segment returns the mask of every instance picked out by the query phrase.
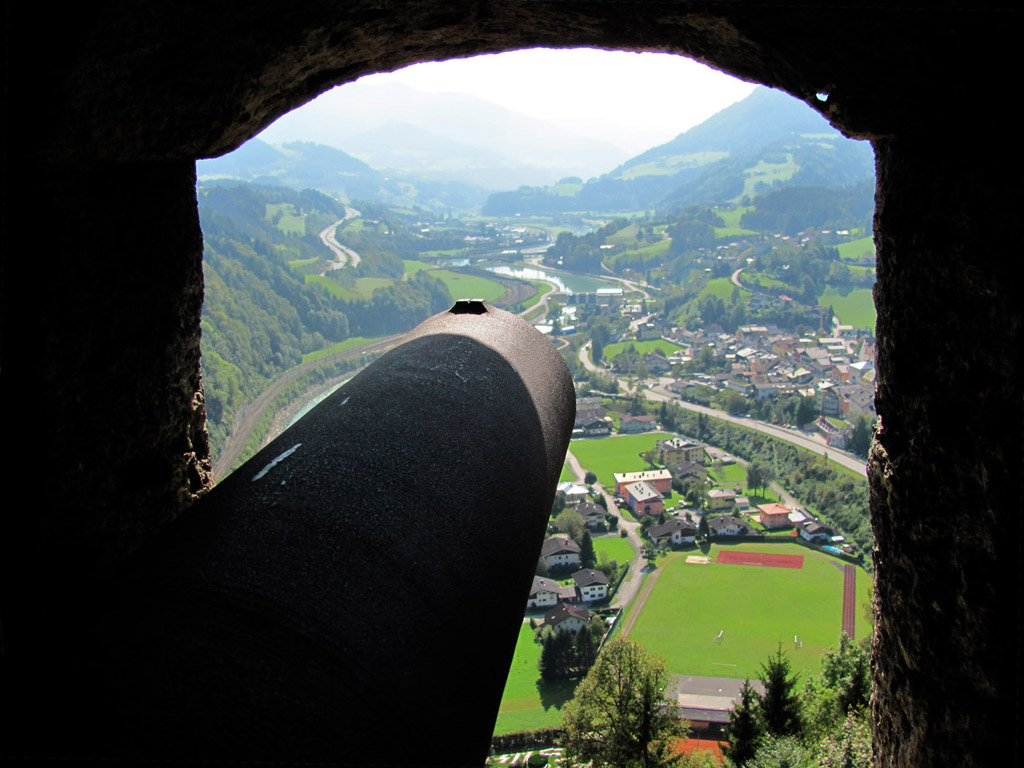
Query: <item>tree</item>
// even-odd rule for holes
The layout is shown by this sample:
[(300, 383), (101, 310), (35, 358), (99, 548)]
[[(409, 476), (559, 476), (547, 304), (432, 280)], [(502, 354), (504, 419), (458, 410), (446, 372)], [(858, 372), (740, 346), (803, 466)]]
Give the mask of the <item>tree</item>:
[(702, 541), (706, 541), (710, 539), (710, 531), (708, 521), (708, 514), (702, 515), (698, 524), (698, 539)]
[(753, 462), (747, 465), (746, 474), (748, 489), (755, 490), (761, 487), (762, 483), (762, 465), (758, 463)]
[(649, 655), (641, 645), (629, 639), (619, 638), (607, 644), (594, 665), (563, 710), (562, 726), (566, 733), (567, 755), (571, 762), (627, 768), (654, 768), (673, 765), (679, 758), (673, 754), (674, 739), (686, 737), (688, 730), (663, 697), (668, 675), (664, 661)]
[(862, 414), (857, 417), (848, 445), (850, 451), (859, 456), (866, 457), (870, 447), (871, 437), (871, 427), (870, 423), (865, 415)]
[(782, 650), (780, 641), (776, 654), (771, 655), (761, 668), (761, 678), (766, 690), (759, 698), (760, 719), (764, 731), (777, 737), (798, 736), (802, 731), (800, 700), (796, 692), (797, 675), (791, 675), (790, 663)]
[(655, 568), (658, 555), (658, 551), (656, 547), (653, 543), (645, 543), (642, 548), (641, 556), (647, 561), (647, 565)]
[(862, 646), (854, 643), (844, 632), (838, 648), (826, 651), (822, 659), (820, 674), (808, 680), (801, 697), (808, 735), (815, 743), (820, 743), (824, 735), (836, 735), (844, 719), (851, 714), (865, 711), (871, 696), (871, 686), (868, 651)]
[(588, 485), (592, 485), (597, 482), (597, 475), (592, 471), (587, 470), (585, 474), (584, 482)]
[(747, 762), (746, 768), (804, 768), (808, 761), (808, 751), (797, 737), (793, 736), (779, 737), (767, 735), (753, 758)]
[(555, 524), (558, 530), (566, 534), (575, 541), (579, 541), (585, 527), (585, 523), (579, 513), (571, 509), (566, 509), (559, 513), (555, 520)]
[(758, 694), (747, 679), (740, 690), (740, 701), (729, 714), (730, 722), (728, 729), (728, 747), (723, 747), (723, 751), (734, 766), (741, 767), (754, 756), (761, 740), (762, 735), (758, 719)]
[(830, 734), (824, 738), (819, 748), (819, 765), (823, 768), (869, 768), (873, 762), (871, 733), (867, 715), (863, 712), (850, 712), (838, 733)]
[(593, 568), (597, 561), (597, 557), (593, 545), (592, 539), (589, 530), (584, 530), (580, 542), (580, 556), (582, 567), (586, 569)]

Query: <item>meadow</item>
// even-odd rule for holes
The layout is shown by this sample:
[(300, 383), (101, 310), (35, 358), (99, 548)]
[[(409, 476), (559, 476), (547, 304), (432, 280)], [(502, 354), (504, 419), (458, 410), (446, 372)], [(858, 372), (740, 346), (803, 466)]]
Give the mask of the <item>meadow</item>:
[(851, 290), (841, 295), (830, 285), (818, 299), (819, 306), (832, 306), (842, 323), (854, 326), (859, 328), (874, 329), (876, 317), (876, 311), (873, 300), (872, 290), (868, 288)]
[(615, 342), (604, 347), (603, 358), (606, 362), (610, 362), (630, 345), (634, 347), (638, 353), (642, 355), (658, 350), (667, 356), (683, 348), (678, 345), (663, 339), (656, 340)]
[[(794, 670), (804, 678), (819, 671), (822, 652), (838, 643), (841, 624), (844, 562), (796, 544), (745, 544), (725, 545), (728, 549), (804, 556), (803, 569), (776, 568), (714, 563), (722, 545), (711, 545), (711, 565), (687, 564), (686, 553), (674, 553), (659, 563), (661, 573), (629, 636), (663, 659), (673, 674), (743, 678), (757, 678), (762, 662), (782, 644)], [(866, 637), (870, 630), (866, 616), (870, 598), (870, 576), (858, 568), (857, 581), (856, 638)], [(803, 647), (794, 648), (794, 635), (798, 635)], [(722, 642), (713, 641), (720, 631)]]
[(478, 298), (487, 301), (494, 301), (500, 299), (505, 293), (505, 288), (500, 283), (480, 277), (452, 272), (447, 270), (435, 270), (430, 274), (446, 283), (453, 300), (472, 298)]
[[(633, 472), (649, 469), (649, 464), (638, 454), (654, 449), (656, 441), (669, 439), (675, 435), (663, 432), (653, 432), (634, 435), (625, 435), (593, 439), (571, 441), (570, 450), (580, 463), (583, 468), (594, 472), (603, 486), (612, 494), (615, 489), (614, 473)], [(681, 497), (674, 491), (665, 500), (666, 507), (676, 506), (681, 503)]]
[(875, 257), (875, 249), (872, 235), (865, 237), (839, 244), (837, 248), (840, 258), (844, 260), (852, 260), (857, 261), (867, 258), (869, 259)]
[(494, 732), (495, 735), (538, 729), (558, 727), (561, 717), (561, 706), (572, 696), (577, 683), (573, 681), (554, 683), (545, 683), (540, 680), (538, 665), (541, 647), (533, 641), (533, 631), (528, 623), (524, 623), (520, 629), (516, 647), (500, 706)]

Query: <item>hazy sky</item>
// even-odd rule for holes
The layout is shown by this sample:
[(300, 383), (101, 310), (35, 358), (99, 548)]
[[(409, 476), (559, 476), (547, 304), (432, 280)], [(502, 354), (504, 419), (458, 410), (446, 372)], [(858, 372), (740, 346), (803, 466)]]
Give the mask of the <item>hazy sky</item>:
[[(511, 110), (558, 123), (579, 133), (608, 141), (634, 152), (665, 142), (747, 95), (756, 87), (688, 59), (668, 54), (597, 51), (590, 49), (535, 49), (415, 65), (393, 72), (362, 77), (359, 82), (396, 81), (425, 92), (456, 92), (483, 98)], [(317, 99), (330, 101), (339, 90), (351, 86), (341, 86)]]

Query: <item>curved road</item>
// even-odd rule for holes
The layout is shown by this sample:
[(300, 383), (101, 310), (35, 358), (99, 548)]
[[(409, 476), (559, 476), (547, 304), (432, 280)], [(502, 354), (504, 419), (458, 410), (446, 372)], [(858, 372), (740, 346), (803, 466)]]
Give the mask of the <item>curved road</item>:
[(361, 259), (358, 253), (339, 242), (336, 238), (336, 229), (346, 220), (361, 215), (358, 210), (345, 206), (345, 217), (331, 224), (319, 233), (319, 239), (335, 254), (335, 261), (331, 263), (329, 269), (333, 270), (350, 266), (354, 267), (358, 265)]

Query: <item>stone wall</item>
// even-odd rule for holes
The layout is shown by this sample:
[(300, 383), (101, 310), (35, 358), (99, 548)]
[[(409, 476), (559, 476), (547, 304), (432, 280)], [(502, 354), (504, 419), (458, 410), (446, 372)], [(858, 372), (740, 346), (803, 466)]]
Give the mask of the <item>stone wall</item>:
[(882, 9), (874, 2), (771, 4), (716, 2), (374, 1), (228, 4), (157, 0), (138, 7), (105, 1), (58, 12), (36, 7), (8, 11), (5, 241), (3, 269), (2, 392), (8, 405), (9, 485), (29, 488), (30, 503), (4, 505), (4, 670), (11, 669), (119, 564), (211, 485), (198, 368), (198, 324), (202, 280), (192, 161), (234, 149), (277, 117), (336, 84), (410, 63), (532, 46), (589, 46), (684, 53), (745, 79), (784, 89), (817, 109), (848, 135), (873, 141), (878, 166), (878, 409), (883, 424), (869, 462), (877, 553), (874, 723), (880, 765), (985, 765), (999, 746), (1019, 751), (1021, 435), (1021, 305), (1010, 273), (1016, 205), (1009, 187), (1005, 73), (1014, 72), (1019, 15), (996, 6), (965, 8), (956, 2)]

